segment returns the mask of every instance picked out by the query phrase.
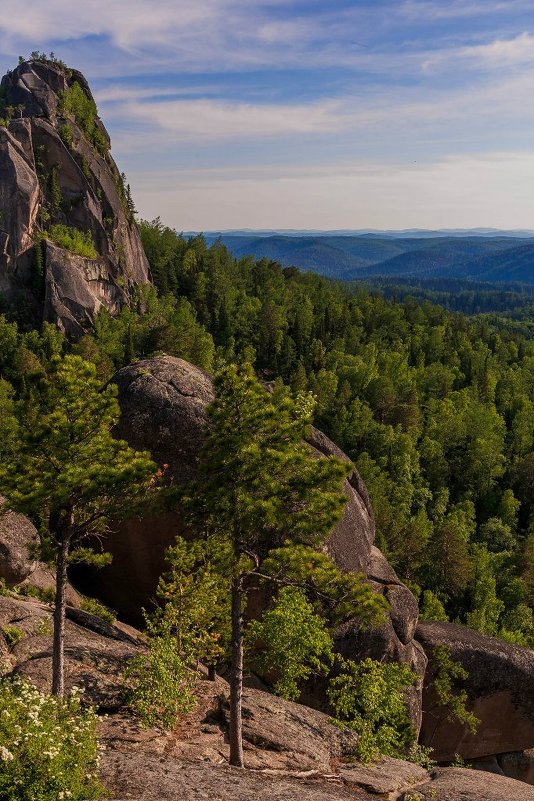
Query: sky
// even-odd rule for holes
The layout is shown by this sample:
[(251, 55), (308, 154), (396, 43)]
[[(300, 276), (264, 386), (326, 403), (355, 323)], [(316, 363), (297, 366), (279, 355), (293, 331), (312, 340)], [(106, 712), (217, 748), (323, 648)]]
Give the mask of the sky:
[(177, 230), (423, 228), (534, 228), (534, 0), (263, 0), (25, 0), (22, 14), (20, 0), (0, 0), (0, 69), (4, 72), (33, 50), (51, 52), (84, 73), (92, 86), (101, 116), (112, 137), (112, 151), (120, 169), (126, 172), (139, 214), (148, 220), (157, 217)]

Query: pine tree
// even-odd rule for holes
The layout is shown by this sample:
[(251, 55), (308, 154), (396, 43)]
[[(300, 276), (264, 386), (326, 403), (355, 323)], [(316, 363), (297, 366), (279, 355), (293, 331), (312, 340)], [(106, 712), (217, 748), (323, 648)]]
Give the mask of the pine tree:
[[(341, 488), (342, 480), (351, 469), (351, 465), (333, 458), (312, 458), (310, 448), (304, 442), (312, 408), (308, 399), (299, 396), (295, 401), (284, 387), (278, 387), (269, 395), (256, 378), (249, 364), (241, 366), (230, 365), (219, 372), (214, 381), (216, 399), (208, 410), (209, 429), (201, 460), (202, 478), (189, 487), (187, 496), (183, 498), (190, 522), (203, 531), (212, 546), (229, 555), (227, 573), (231, 586), (230, 754), (230, 764), (243, 767), (241, 704), (243, 672), (243, 609), (251, 578), (267, 578), (261, 569), (273, 548), (289, 558), (303, 548), (302, 558), (309, 558), (310, 549), (322, 546), (343, 509), (345, 498)], [(373, 606), (372, 600), (367, 608), (376, 613), (380, 605)]]
[(68, 563), (72, 561), (91, 561), (97, 564), (106, 562), (83, 543), (90, 534), (107, 534), (111, 519), (136, 513), (143, 495), (153, 484), (156, 467), (147, 454), (134, 451), (124, 442), (113, 438), (111, 431), (120, 416), (115, 385), (102, 386), (96, 375), (96, 366), (77, 356), (68, 356), (56, 363), (57, 370), (45, 382), (41, 392), (21, 407), (16, 435), (0, 466), (0, 492), (6, 497), (6, 506), (33, 519), (45, 533), (45, 546), (53, 548), (57, 572), (54, 620), (52, 693), (62, 695), (64, 691), (64, 630)]

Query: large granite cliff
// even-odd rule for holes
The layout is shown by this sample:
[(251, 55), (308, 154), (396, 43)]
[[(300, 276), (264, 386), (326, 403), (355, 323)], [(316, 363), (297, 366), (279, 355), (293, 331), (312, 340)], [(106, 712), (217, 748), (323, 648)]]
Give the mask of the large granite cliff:
[[(85, 78), (78, 72), (53, 61), (30, 60), (23, 63), (3, 77), (0, 87), (0, 300), (24, 310), (34, 323), (44, 319), (56, 324), (70, 336), (78, 336), (90, 326), (98, 310), (103, 307), (113, 313), (127, 300), (134, 286), (149, 282), (149, 269), (134, 219), (129, 191), (110, 153), (110, 138), (96, 112), (96, 106)], [(85, 244), (82, 248), (68, 244), (72, 238)]]

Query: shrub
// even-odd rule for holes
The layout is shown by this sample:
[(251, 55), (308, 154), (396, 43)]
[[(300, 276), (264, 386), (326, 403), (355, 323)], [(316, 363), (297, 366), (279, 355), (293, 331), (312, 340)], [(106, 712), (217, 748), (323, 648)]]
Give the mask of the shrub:
[(107, 151), (107, 143), (102, 133), (97, 124), (97, 110), (96, 105), (92, 99), (87, 95), (78, 82), (74, 81), (72, 84), (61, 96), (59, 109), (62, 114), (74, 116), (76, 123), (87, 139), (101, 155), (105, 155)]
[(357, 732), (359, 736), (357, 755), (364, 762), (372, 761), (382, 754), (396, 757), (405, 755), (415, 739), (415, 732), (411, 723), (403, 691), (416, 682), (417, 676), (406, 665), (394, 663), (386, 664), (368, 658), (359, 663), (341, 659), (342, 673), (331, 680), (328, 692), (328, 699), (334, 711), (335, 716), (333, 722), (342, 728), (348, 728)]
[(81, 604), (81, 609), (98, 617), (110, 623), (114, 623), (115, 617), (114, 612), (95, 599), (88, 597), (83, 597)]
[(25, 632), (20, 628), (16, 626), (12, 625), (7, 625), (3, 627), (2, 631), (6, 641), (9, 647), (13, 647), (25, 636)]
[(480, 720), (465, 707), (468, 700), (467, 690), (458, 686), (468, 678), (468, 672), (461, 663), (452, 659), (450, 648), (446, 645), (440, 644), (433, 649), (431, 657), (431, 667), (434, 673), (434, 686), (441, 705), (449, 708), (449, 719), (458, 721), (466, 725), (472, 733), (476, 733)]
[(90, 232), (84, 232), (79, 229), (60, 224), (51, 227), (48, 232), (48, 235), (58, 246), (78, 255), (93, 259), (97, 258), (98, 255)]
[[(196, 704), (196, 700), (193, 689), (197, 674), (189, 665), (177, 648), (176, 637), (169, 631), (160, 628), (156, 634), (150, 637), (148, 653), (142, 655), (133, 660), (126, 672), (126, 678), (132, 681), (130, 704), (146, 726), (158, 724), (167, 729), (172, 729), (179, 714), (187, 713), (193, 710)], [(153, 632), (150, 622), (148, 626), (149, 634)]]
[(314, 613), (314, 609), (301, 588), (288, 586), (281, 589), (277, 599), (264, 614), (261, 622), (252, 620), (247, 629), (247, 637), (249, 648), (260, 640), (264, 645), (264, 650), (257, 655), (252, 652), (251, 661), (263, 671), (275, 671), (279, 676), (273, 688), (277, 695), (290, 700), (296, 700), (299, 696), (299, 684), (308, 679), (312, 672), (322, 674), (327, 672), (333, 661), (332, 648), (332, 640), (323, 619)]
[(93, 800), (101, 797), (104, 789), (95, 774), (98, 761), (98, 746), (96, 736), (96, 714), (91, 710), (82, 710), (77, 696), (62, 698), (44, 695), (25, 680), (2, 680), (0, 688), (0, 798), (4, 801), (57, 801), (61, 799), (72, 801)]
[(73, 140), (73, 134), (71, 126), (67, 123), (60, 126), (58, 130), (60, 137), (65, 145), (69, 150), (72, 148)]

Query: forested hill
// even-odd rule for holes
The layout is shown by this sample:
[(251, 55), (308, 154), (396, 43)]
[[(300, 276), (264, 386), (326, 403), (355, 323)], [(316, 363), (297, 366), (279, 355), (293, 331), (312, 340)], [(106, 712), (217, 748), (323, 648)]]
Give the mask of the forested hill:
[(372, 234), (343, 235), (307, 234), (258, 236), (253, 234), (232, 233), (207, 234), (208, 244), (220, 239), (236, 257), (251, 255), (257, 258), (267, 258), (275, 260), (286, 266), (294, 266), (344, 280), (367, 278), (373, 276), (394, 276), (415, 278), (460, 278), (478, 281), (508, 282), (513, 281), (534, 284), (534, 240), (532, 236), (490, 235), (425, 235), (403, 236)]
[(0, 406), (11, 404), (11, 384), (31, 386), (53, 354), (68, 347), (96, 362), (103, 379), (128, 362), (163, 351), (187, 359), (209, 370), (227, 361), (250, 360), (265, 379), (281, 378), (297, 392), (310, 391), (317, 397), (317, 423), (355, 461), (369, 489), (377, 519), (378, 543), (400, 574), (420, 597), (424, 617), (457, 619), (481, 631), (534, 645), (534, 343), (512, 331), (498, 330), (483, 319), (471, 319), (423, 301), (394, 302), (377, 295), (266, 260), (235, 259), (220, 242), (209, 247), (203, 237), (180, 238), (157, 222), (141, 224), (142, 238), (158, 290), (140, 287), (136, 305), (124, 308), (115, 319), (103, 310), (96, 320), (95, 333), (70, 346), (48, 325), (42, 333), (17, 333), (16, 326), (0, 318)]

